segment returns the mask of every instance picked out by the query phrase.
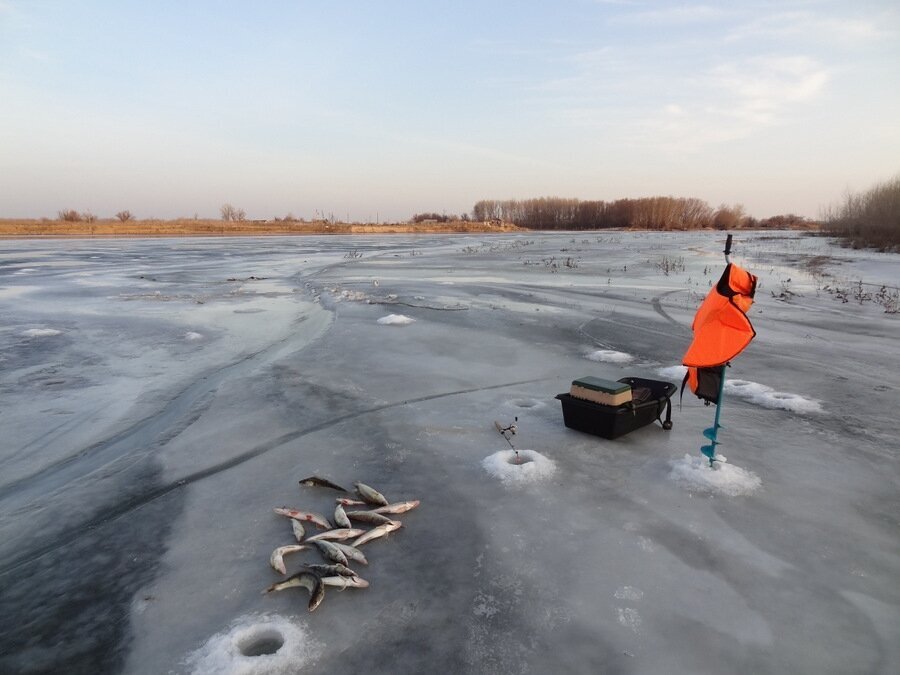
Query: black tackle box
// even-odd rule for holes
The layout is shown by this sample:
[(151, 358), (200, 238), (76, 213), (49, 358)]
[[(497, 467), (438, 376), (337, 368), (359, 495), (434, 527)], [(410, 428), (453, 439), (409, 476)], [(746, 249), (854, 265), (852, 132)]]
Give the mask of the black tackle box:
[[(568, 393), (562, 393), (555, 397), (561, 401), (565, 426), (573, 429), (609, 439), (614, 439), (651, 423), (655, 420), (660, 420), (664, 429), (668, 430), (672, 428), (671, 413), (671, 397), (677, 390), (677, 386), (668, 382), (632, 377), (628, 377), (617, 380), (632, 387), (632, 401), (616, 406), (601, 404), (573, 397)], [(662, 422), (663, 410), (667, 414)]]

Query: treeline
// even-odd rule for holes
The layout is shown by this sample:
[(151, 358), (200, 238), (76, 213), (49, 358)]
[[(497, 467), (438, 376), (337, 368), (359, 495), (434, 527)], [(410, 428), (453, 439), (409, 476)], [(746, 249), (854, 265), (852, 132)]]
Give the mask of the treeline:
[(828, 233), (844, 238), (852, 248), (872, 247), (882, 251), (900, 251), (900, 175), (890, 180), (876, 185), (864, 193), (848, 194), (840, 205), (830, 207), (826, 212), (824, 227)]
[(433, 213), (416, 213), (409, 221), (413, 223), (444, 223), (460, 221), (468, 222), (469, 218), (468, 214), (463, 214), (462, 216)]
[(747, 216), (741, 205), (720, 205), (716, 210), (700, 198), (656, 197), (607, 201), (582, 200), (569, 198), (545, 197), (525, 200), (484, 200), (477, 202), (473, 208), (473, 219), (482, 221), (501, 220), (524, 228), (545, 230), (576, 230), (618, 228), (662, 230), (689, 230), (705, 228), (730, 229), (745, 227), (767, 227), (776, 228), (806, 226), (811, 224), (803, 218), (792, 214), (761, 220)]

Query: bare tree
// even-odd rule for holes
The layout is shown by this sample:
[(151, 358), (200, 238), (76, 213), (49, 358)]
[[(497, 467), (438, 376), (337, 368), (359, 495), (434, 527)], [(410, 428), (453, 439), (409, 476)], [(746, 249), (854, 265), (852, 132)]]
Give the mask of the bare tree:
[(238, 219), (236, 217), (237, 213), (237, 209), (230, 204), (226, 203), (220, 207), (221, 219), (224, 221), (233, 221)]
[(72, 209), (66, 209), (58, 212), (58, 219), (62, 221), (71, 222), (78, 222), (82, 219), (80, 214), (76, 210)]
[(119, 221), (123, 223), (134, 219), (133, 215), (129, 210), (124, 210), (115, 214), (115, 216)]

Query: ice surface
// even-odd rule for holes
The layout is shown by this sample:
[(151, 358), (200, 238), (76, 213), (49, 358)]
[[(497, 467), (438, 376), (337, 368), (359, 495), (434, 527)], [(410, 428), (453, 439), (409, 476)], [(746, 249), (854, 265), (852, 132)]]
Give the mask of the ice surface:
[[(689, 395), (674, 409), (671, 432), (654, 423), (611, 442), (566, 428), (555, 396), (579, 377), (646, 377), (680, 383), (693, 314), (723, 269), (723, 233), (600, 232), (507, 235), (23, 240), (0, 242), (0, 424), (0, 672), (93, 673), (277, 672), (504, 673), (894, 673), (900, 671), (900, 509), (897, 466), (898, 318), (871, 301), (839, 302), (828, 288), (854, 282), (898, 284), (900, 256), (840, 249), (827, 239), (788, 232), (736, 233), (734, 259), (761, 277), (751, 318), (759, 335), (729, 368), (717, 448), (730, 459), (717, 472), (704, 467), (699, 450), (716, 411)], [(294, 542), (290, 526), (271, 509), (284, 504), (330, 514), (336, 492), (296, 484), (314, 473), (346, 486), (365, 481), (394, 501), (422, 499), (398, 532), (367, 545), (366, 589), (329, 592), (311, 615), (306, 591), (260, 594), (280, 576), (267, 563), (273, 548)], [(495, 457), (497, 471), (536, 471), (501, 461), (512, 451), (493, 425), (518, 418), (515, 443), (554, 464), (554, 473), (516, 487), (484, 468), (485, 457)], [(392, 312), (416, 320), (407, 330), (388, 330), (376, 321)], [(276, 644), (269, 623), (285, 642), (274, 654), (240, 655), (245, 637), (262, 653)], [(585, 359), (597, 350), (631, 355), (627, 364)], [(663, 256), (683, 258), (685, 267), (663, 273)], [(547, 265), (563, 250), (578, 266)], [(290, 568), (317, 557), (304, 551), (288, 558)]]

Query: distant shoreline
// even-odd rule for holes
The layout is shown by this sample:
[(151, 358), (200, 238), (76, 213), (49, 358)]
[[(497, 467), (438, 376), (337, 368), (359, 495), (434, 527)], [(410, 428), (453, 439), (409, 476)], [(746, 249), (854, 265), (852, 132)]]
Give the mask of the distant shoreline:
[[(510, 223), (461, 221), (441, 223), (414, 223), (358, 224), (321, 221), (307, 222), (260, 221), (180, 220), (136, 220), (124, 222), (105, 220), (92, 222), (72, 222), (35, 219), (0, 219), (0, 239), (54, 238), (58, 239), (79, 238), (144, 238), (167, 237), (214, 237), (385, 234), (486, 234), (509, 233), (552, 233), (560, 230), (542, 230), (522, 228)], [(620, 228), (577, 231), (586, 232), (622, 231)], [(677, 230), (641, 230), (634, 231), (681, 231)]]
[(0, 219), (0, 238), (76, 238), (93, 237), (97, 238), (124, 237), (131, 238), (181, 236), (274, 236), (352, 234), (452, 234), (517, 232), (528, 231), (509, 223), (488, 223), (465, 221), (455, 221), (444, 223), (407, 223), (361, 224), (318, 221), (309, 222), (259, 221), (181, 220), (134, 220), (126, 222), (99, 220), (92, 223), (81, 221), (74, 222), (33, 219)]

